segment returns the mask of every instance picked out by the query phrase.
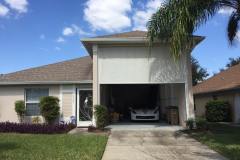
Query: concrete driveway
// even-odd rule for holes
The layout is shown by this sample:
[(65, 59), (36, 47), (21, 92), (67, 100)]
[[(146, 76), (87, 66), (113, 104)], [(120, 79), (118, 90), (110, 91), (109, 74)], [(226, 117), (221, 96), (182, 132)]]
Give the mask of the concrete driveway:
[(180, 134), (176, 131), (166, 130), (158, 130), (154, 129), (154, 130), (149, 129), (145, 130), (122, 130), (116, 129), (118, 130), (112, 130), (111, 134), (109, 138), (105, 152), (103, 156), (102, 160), (225, 160), (226, 158), (217, 153), (206, 146), (191, 138), (186, 135)]

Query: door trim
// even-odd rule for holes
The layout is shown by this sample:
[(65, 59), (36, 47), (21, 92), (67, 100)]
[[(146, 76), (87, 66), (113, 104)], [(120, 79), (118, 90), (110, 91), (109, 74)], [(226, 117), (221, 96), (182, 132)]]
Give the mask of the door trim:
[(77, 108), (76, 112), (77, 118), (76, 116), (77, 120), (77, 127), (87, 127), (93, 125), (93, 121), (79, 121), (79, 112), (80, 102), (79, 104), (80, 100), (80, 96), (79, 92), (82, 91), (92, 91), (92, 88), (82, 88), (84, 89), (77, 88)]

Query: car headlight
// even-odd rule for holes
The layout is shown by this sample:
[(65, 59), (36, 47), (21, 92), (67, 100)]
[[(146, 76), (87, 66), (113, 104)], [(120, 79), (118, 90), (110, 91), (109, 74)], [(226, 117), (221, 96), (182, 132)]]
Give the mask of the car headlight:
[(158, 106), (157, 109), (156, 107), (153, 113), (156, 114), (159, 110)]
[(136, 113), (131, 107), (129, 108), (132, 113), (136, 114)]
[(137, 113), (133, 110), (130, 111), (135, 114)]

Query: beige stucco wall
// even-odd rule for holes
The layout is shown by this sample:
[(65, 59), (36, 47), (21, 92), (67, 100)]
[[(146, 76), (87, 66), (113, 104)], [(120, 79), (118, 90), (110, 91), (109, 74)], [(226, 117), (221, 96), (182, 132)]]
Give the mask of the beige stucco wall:
[(22, 87), (0, 87), (0, 121), (2, 122), (7, 121), (14, 122), (18, 122), (18, 118), (14, 109), (14, 105), (15, 101), (20, 100), (24, 100), (24, 88)]
[(240, 91), (239, 91), (235, 93), (234, 100), (234, 105), (233, 110), (235, 114), (234, 115), (234, 122), (239, 123), (240, 123)]
[[(25, 85), (26, 86), (0, 86), (0, 122), (10, 121), (11, 122), (18, 122), (18, 118), (15, 111), (15, 107), (14, 105), (15, 101), (20, 100), (24, 100), (25, 88), (35, 87), (39, 88), (40, 87), (49, 88), (49, 94), (50, 96), (54, 96), (59, 98), (59, 85), (43, 85), (45, 86), (33, 85), (29, 86)], [(27, 122), (29, 118), (30, 117), (26, 117)]]
[(166, 107), (171, 106), (177, 106), (179, 109), (179, 123), (182, 125), (184, 125), (187, 117), (186, 116), (186, 105), (185, 88), (185, 84), (167, 84), (163, 85), (160, 85), (160, 103), (161, 112), (162, 114), (166, 114)]
[[(94, 45), (92, 49), (93, 51), (93, 58), (92, 56), (93, 62), (93, 82), (92, 86), (93, 92), (93, 106), (99, 104), (100, 104), (100, 90), (99, 92), (100, 88), (99, 80), (98, 63), (98, 45)], [(96, 126), (96, 122), (94, 114), (93, 113), (92, 122), (94, 126)], [(95, 112), (95, 111), (93, 107), (93, 112)]]
[(216, 96), (218, 100), (224, 100), (229, 102), (232, 108), (233, 121), (234, 119), (235, 112), (234, 109), (234, 103), (235, 93), (231, 92), (225, 92), (227, 93), (210, 94), (208, 94), (198, 95), (194, 97), (195, 111), (196, 116), (205, 116), (205, 111), (206, 111), (205, 107), (207, 103), (208, 102), (212, 100), (213, 100), (213, 96)]
[(206, 103), (210, 101), (211, 100), (213, 100), (212, 97), (208, 96), (202, 96), (200, 97), (196, 97), (194, 98), (195, 110), (195, 114), (197, 117), (201, 117), (203, 116), (204, 118), (205, 114), (205, 107)]

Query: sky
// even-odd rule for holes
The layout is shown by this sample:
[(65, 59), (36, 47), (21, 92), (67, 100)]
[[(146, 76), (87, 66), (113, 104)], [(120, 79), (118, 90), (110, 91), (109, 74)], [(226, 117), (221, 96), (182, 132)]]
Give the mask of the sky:
[[(88, 55), (80, 41), (82, 38), (135, 30), (146, 30), (146, 24), (151, 15), (161, 6), (163, 0), (0, 0), (0, 74), (4, 74), (29, 68), (71, 59)], [(205, 40), (194, 49), (192, 54), (199, 62), (211, 75), (218, 72), (220, 68), (223, 68), (227, 62), (229, 57), (236, 57), (240, 56), (240, 41), (236, 40), (234, 47), (229, 46), (227, 39), (226, 32), (227, 22), (232, 10), (228, 8), (223, 8), (214, 17), (196, 31), (195, 34), (205, 36)]]

